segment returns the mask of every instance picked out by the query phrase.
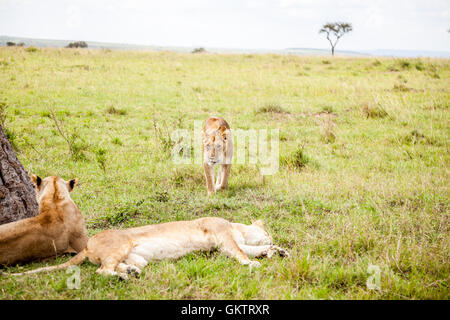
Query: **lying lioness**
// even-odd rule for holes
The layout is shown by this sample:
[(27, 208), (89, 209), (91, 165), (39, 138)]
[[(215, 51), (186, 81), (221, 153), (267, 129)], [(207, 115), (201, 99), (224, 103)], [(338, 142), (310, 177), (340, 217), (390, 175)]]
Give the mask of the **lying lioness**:
[(226, 255), (237, 259), (242, 265), (259, 266), (259, 262), (250, 260), (249, 257), (270, 257), (277, 252), (282, 256), (289, 256), (286, 251), (272, 244), (272, 239), (263, 227), (262, 222), (257, 221), (250, 225), (229, 222), (223, 218), (208, 217), (190, 221), (179, 221), (120, 230), (110, 230), (104, 231), (90, 238), (86, 249), (67, 262), (57, 266), (45, 267), (22, 273), (12, 274), (17, 275), (64, 269), (82, 263), (87, 257), (94, 264), (100, 265), (96, 272), (105, 275), (116, 275), (126, 280), (131, 272), (137, 276), (150, 260), (159, 260), (167, 258), (178, 258), (194, 251), (201, 250), (209, 250), (217, 248)]
[(73, 189), (78, 180), (74, 179), (67, 182), (56, 176), (51, 176), (43, 179), (33, 174), (32, 179), (36, 187), (37, 195), (37, 201), (39, 205), (39, 213), (37, 216), (5, 224), (0, 226), (0, 264), (12, 264), (53, 256), (67, 252), (73, 252), (77, 253), (83, 250), (86, 246), (88, 238), (83, 218), (79, 210), (72, 200), (69, 194)]
[[(216, 191), (226, 189), (228, 186), (228, 180), (230, 175), (233, 152), (233, 140), (231, 134), (230, 127), (224, 119), (219, 117), (210, 117), (206, 122), (202, 133), (203, 163), (205, 174), (207, 190), (208, 195), (213, 195)], [(218, 176), (215, 185), (214, 182), (214, 173), (216, 165), (220, 165)]]

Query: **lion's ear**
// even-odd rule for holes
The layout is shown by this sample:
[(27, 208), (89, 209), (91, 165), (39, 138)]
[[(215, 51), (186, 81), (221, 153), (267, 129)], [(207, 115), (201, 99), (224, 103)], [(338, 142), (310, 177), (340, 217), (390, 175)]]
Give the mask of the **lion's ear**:
[(252, 225), (259, 226), (257, 227), (264, 228), (264, 222), (261, 220), (257, 220), (253, 222)]
[(40, 189), (42, 183), (42, 179), (38, 176), (34, 174), (32, 174), (31, 179), (32, 181), (35, 185), (38, 190)]
[(227, 126), (223, 125), (219, 128), (219, 130), (221, 133), (224, 140), (226, 140), (228, 138), (230, 131), (225, 127)]
[(71, 179), (68, 183), (68, 189), (70, 193), (74, 188), (76, 184), (77, 186), (78, 184), (78, 180), (76, 177), (75, 179)]

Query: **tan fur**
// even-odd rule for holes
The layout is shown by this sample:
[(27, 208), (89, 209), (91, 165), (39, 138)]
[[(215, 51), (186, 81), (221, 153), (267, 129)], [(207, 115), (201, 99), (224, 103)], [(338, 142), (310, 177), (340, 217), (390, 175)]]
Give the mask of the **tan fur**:
[(77, 179), (73, 179), (67, 182), (56, 176), (52, 176), (42, 179), (33, 174), (32, 179), (36, 187), (39, 212), (37, 216), (2, 225), (0, 227), (0, 264), (14, 264), (31, 260), (49, 257), (68, 252), (81, 252), (86, 246), (88, 238), (83, 218), (79, 210), (70, 197), (69, 193), (77, 183)]
[(96, 272), (104, 275), (116, 275), (126, 279), (130, 273), (139, 274), (144, 267), (152, 260), (158, 260), (170, 258), (175, 259), (194, 251), (218, 249), (229, 257), (236, 258), (242, 265), (259, 266), (259, 262), (250, 260), (249, 257), (270, 257), (277, 252), (283, 256), (289, 256), (286, 251), (272, 244), (272, 239), (262, 227), (260, 222), (256, 222), (251, 225), (247, 225), (236, 223), (231, 223), (224, 219), (213, 217), (207, 217), (191, 221), (178, 221), (121, 230), (110, 230), (104, 231), (90, 238), (86, 249), (67, 262), (58, 266), (46, 267), (15, 275), (64, 269), (82, 262), (87, 258), (93, 263), (100, 265)]
[[(216, 191), (226, 189), (228, 186), (228, 181), (231, 169), (231, 165), (233, 153), (233, 139), (232, 139), (230, 127), (224, 119), (219, 117), (210, 117), (205, 123), (202, 135), (203, 161), (203, 165), (205, 173), (208, 196), (214, 194)], [(214, 169), (215, 165), (220, 165), (220, 167), (216, 183), (214, 184)]]

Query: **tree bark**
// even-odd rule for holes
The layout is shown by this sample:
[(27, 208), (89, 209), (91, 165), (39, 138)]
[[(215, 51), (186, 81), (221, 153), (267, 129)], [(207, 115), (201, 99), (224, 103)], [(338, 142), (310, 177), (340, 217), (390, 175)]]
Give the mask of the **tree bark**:
[(11, 146), (0, 124), (0, 225), (26, 218), (38, 215), (38, 206), (36, 198), (36, 192), (33, 184), (25, 169), (18, 159)]

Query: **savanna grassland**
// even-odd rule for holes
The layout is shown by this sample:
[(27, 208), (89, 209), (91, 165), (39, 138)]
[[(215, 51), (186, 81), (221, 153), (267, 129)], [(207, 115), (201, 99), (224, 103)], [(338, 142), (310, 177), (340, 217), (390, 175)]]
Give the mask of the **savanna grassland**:
[[(277, 244), (290, 250), (291, 258), (261, 259), (262, 268), (253, 270), (217, 253), (194, 253), (175, 261), (152, 262), (138, 278), (126, 282), (97, 275), (95, 266), (87, 262), (81, 265), (81, 290), (69, 290), (65, 284), (69, 275), (63, 271), (13, 278), (3, 275), (0, 279), (0, 299), (448, 299), (450, 270), (449, 153), (450, 61), (445, 59), (409, 59), (293, 56), (289, 55), (237, 55), (66, 49), (0, 48), (0, 98), (3, 126), (27, 171), (41, 176), (58, 175), (66, 179), (77, 177), (81, 183), (71, 196), (84, 215), (90, 235), (109, 228), (121, 228), (208, 216), (216, 216), (243, 223), (262, 218)], [(171, 160), (170, 132), (178, 128), (193, 129), (194, 120), (204, 120), (212, 114), (226, 118), (233, 129), (280, 129), (280, 171), (263, 179), (255, 165), (233, 165), (229, 190), (208, 198), (201, 165), (175, 165)], [(69, 259), (65, 257), (3, 269), (5, 273), (56, 264)], [(372, 264), (379, 267), (379, 289), (372, 290), (365, 285), (372, 273), (368, 269)]]

